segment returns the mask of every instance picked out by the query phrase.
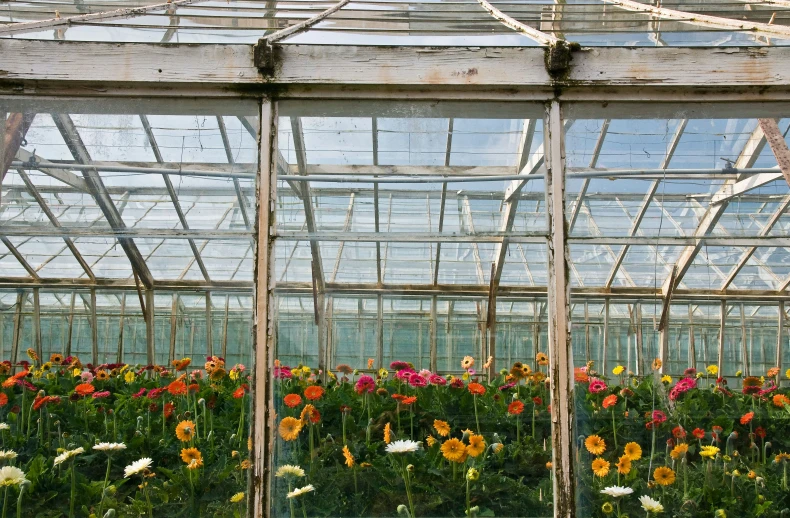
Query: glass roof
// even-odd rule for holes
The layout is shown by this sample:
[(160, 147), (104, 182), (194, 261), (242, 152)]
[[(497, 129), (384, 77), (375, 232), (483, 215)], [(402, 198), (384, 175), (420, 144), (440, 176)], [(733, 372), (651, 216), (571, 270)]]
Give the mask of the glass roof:
[[(673, 11), (644, 12), (639, 6), (654, 8), (650, 3), (612, 0), (575, 0), (559, 3), (547, 0), (352, 0), (337, 10), (278, 41), (284, 44), (341, 45), (519, 46), (539, 46), (555, 38), (581, 43), (585, 46), (672, 46), (689, 47), (790, 45), (790, 31), (783, 31), (790, 23), (790, 4), (759, 0), (720, 0), (704, 2), (677, 0), (662, 3), (660, 9)], [(124, 8), (146, 6), (142, 0), (26, 1), (13, 0), (0, 4), (0, 38), (155, 43), (254, 44), (260, 39), (319, 15), (336, 4), (331, 0), (295, 0), (260, 2), (249, 0), (202, 0), (134, 13), (67, 21), (69, 17)], [(51, 19), (59, 16), (61, 21), (28, 27), (17, 24)], [(763, 30), (733, 26), (732, 22), (762, 24)], [(698, 15), (713, 16), (712, 21), (699, 21)], [(488, 12), (492, 9), (501, 13), (498, 18)]]

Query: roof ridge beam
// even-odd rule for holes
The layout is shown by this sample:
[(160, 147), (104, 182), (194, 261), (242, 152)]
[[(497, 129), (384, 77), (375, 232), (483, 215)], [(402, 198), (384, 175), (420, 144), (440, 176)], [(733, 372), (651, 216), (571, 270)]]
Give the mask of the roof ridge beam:
[(790, 27), (781, 25), (773, 25), (749, 21), (737, 20), (715, 16), (705, 15), (643, 4), (632, 0), (604, 0), (605, 2), (616, 5), (628, 10), (644, 12), (669, 19), (681, 21), (695, 25), (746, 31), (753, 31), (782, 36), (790, 36)]
[(29, 32), (38, 29), (75, 23), (87, 21), (104, 20), (121, 17), (131, 17), (144, 14), (154, 10), (173, 8), (176, 6), (190, 4), (200, 0), (176, 0), (164, 3), (154, 4), (146, 6), (133, 8), (124, 8), (111, 11), (106, 11), (62, 18), (58, 14), (55, 18), (44, 20), (18, 23), (0, 27), (0, 34), (6, 34), (22, 32)]
[(509, 28), (526, 35), (532, 39), (538, 42), (548, 46), (556, 45), (561, 40), (556, 37), (533, 28), (511, 17), (500, 10), (487, 0), (478, 0), (481, 6), (487, 11), (496, 19)]

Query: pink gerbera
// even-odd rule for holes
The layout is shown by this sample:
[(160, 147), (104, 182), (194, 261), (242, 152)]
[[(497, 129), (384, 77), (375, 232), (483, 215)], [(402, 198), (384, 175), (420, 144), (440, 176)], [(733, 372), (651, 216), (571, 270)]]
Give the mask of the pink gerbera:
[(110, 391), (101, 391), (99, 392), (95, 392), (92, 394), (92, 398), (95, 399), (100, 399), (108, 397), (111, 395)]
[(412, 369), (407, 367), (398, 371), (395, 376), (400, 380), (406, 382), (408, 382), (411, 377), (416, 372)]
[(366, 392), (371, 393), (375, 388), (375, 381), (371, 376), (367, 375), (362, 375), (358, 380), (355, 386), (355, 390), (358, 394), (362, 394)]
[(596, 378), (590, 379), (589, 388), (589, 393), (598, 393), (606, 390), (607, 386), (603, 380)]
[(410, 367), (408, 363), (407, 362), (399, 361), (393, 361), (390, 365), (390, 369), (398, 371), (405, 369), (409, 369)]
[(429, 379), (430, 383), (434, 385), (439, 385), (443, 386), (446, 385), (446, 379), (442, 376), (435, 374), (431, 374), (430, 378)]
[(414, 387), (423, 387), (427, 385), (427, 381), (424, 377), (417, 373), (412, 373), (408, 380), (409, 384)]

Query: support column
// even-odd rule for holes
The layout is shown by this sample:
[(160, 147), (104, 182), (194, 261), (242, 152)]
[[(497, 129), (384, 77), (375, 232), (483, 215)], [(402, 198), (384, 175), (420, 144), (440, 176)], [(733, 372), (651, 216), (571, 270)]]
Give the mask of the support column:
[(43, 354), (42, 347), (41, 325), (40, 302), (39, 288), (33, 288), (33, 333), (34, 349), (39, 358), (40, 363), (45, 361)]
[(688, 348), (689, 360), (688, 358), (689, 367), (696, 370), (697, 366), (696, 350), (695, 343), (694, 327), (693, 318), (693, 305), (689, 303), (688, 310), (688, 316), (689, 326), (688, 330), (689, 334), (689, 341)]
[(120, 314), (119, 323), (119, 331), (117, 351), (117, 356), (116, 363), (123, 363), (124, 351), (124, 337), (125, 313), (126, 293), (124, 292), (121, 298)]
[(718, 376), (722, 377), (724, 373), (723, 371), (724, 355), (725, 330), (726, 310), (726, 301), (722, 299), (720, 306), (720, 324), (718, 344), (717, 366), (718, 368)]
[(775, 366), (779, 368), (780, 374), (778, 377), (778, 381), (777, 385), (780, 386), (783, 373), (783, 361), (782, 350), (784, 346), (784, 331), (785, 309), (784, 301), (780, 301), (778, 308), (777, 338), (776, 351), (776, 357)]
[(376, 332), (376, 362), (379, 368), (383, 368), (383, 357), (384, 353), (383, 336), (383, 299), (381, 293), (377, 297), (377, 309)]
[(213, 356), (214, 353), (213, 348), (213, 325), (211, 295), (211, 293), (207, 291), (205, 297), (205, 308), (206, 314), (205, 318), (206, 322), (206, 352), (207, 356)]
[(610, 299), (606, 297), (604, 305), (604, 315), (603, 338), (601, 372), (605, 374), (607, 373), (607, 359), (609, 336), (609, 327), (610, 305)]
[(19, 343), (23, 321), (22, 313), (23, 311), (23, 306), (26, 299), (24, 291), (20, 290), (17, 295), (14, 319), (13, 340), (12, 346), (11, 361), (15, 371), (18, 359)]
[(433, 295), (431, 299), (430, 320), (430, 328), (429, 332), (430, 344), (430, 370), (435, 373), (438, 369), (437, 364), (438, 364), (437, 337), (437, 296)]
[(273, 251), (274, 241), (270, 238), (275, 232), (276, 173), (277, 139), (276, 134), (277, 124), (276, 107), (270, 99), (264, 98), (261, 104), (259, 138), (259, 172), (256, 193), (256, 222), (255, 227), (256, 239), (254, 277), (253, 352), (254, 356), (252, 399), (252, 414), (250, 436), (253, 437), (251, 455), (253, 473), (250, 478), (248, 518), (262, 518), (268, 515), (271, 507), (272, 461), (270, 455), (273, 451), (274, 410), (272, 395), (270, 368), (273, 364), (273, 311), (275, 306), (273, 296)]
[[(98, 324), (96, 304), (96, 292), (95, 288), (91, 288), (90, 293), (90, 298), (91, 312), (90, 316), (91, 320), (91, 334), (92, 356), (92, 361), (94, 366), (99, 364), (98, 357), (99, 359), (98, 342)], [(149, 362), (151, 365), (153, 362)]]
[(170, 323), (170, 339), (168, 359), (171, 364), (175, 359), (175, 354), (177, 330), (178, 295), (176, 292), (172, 296)]
[(567, 223), (565, 217), (564, 140), (560, 103), (553, 100), (547, 107), (545, 118), (545, 159), (546, 171), (545, 180), (548, 228), (550, 233), (548, 244), (548, 276), (549, 342), (552, 418), (553, 489), (554, 517), (576, 518), (574, 462), (574, 393), (573, 360), (570, 326), (570, 290), (568, 274), (569, 254), (567, 239)]

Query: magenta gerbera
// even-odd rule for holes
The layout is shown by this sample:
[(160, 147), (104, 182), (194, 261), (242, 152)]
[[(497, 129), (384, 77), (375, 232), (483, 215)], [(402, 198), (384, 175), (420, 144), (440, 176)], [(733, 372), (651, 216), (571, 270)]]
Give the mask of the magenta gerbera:
[(423, 387), (427, 385), (427, 382), (425, 378), (417, 373), (413, 373), (408, 380), (409, 384), (414, 387)]
[(375, 388), (375, 381), (371, 376), (362, 374), (355, 385), (355, 390), (358, 394), (362, 394), (366, 392), (371, 393)]
[(607, 387), (604, 381), (600, 379), (595, 378), (591, 379), (589, 385), (589, 389), (588, 387), (590, 393), (598, 393), (604, 391)]
[(430, 378), (429, 379), (430, 383), (436, 385), (442, 385), (442, 386), (446, 385), (446, 379), (442, 376), (435, 374), (431, 374)]

